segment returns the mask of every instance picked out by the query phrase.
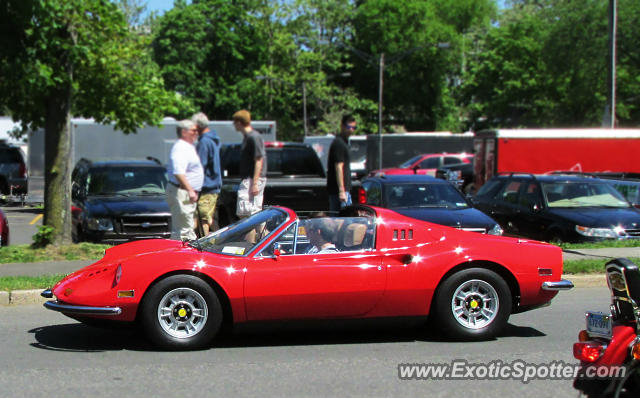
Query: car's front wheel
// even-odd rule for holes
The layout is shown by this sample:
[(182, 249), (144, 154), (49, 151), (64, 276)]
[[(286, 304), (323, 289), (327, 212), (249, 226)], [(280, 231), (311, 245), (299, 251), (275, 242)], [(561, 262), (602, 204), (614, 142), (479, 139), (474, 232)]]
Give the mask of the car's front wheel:
[(142, 302), (141, 313), (142, 325), (147, 335), (153, 343), (160, 347), (171, 350), (192, 349), (202, 348), (210, 344), (220, 330), (222, 323), (222, 308), (219, 300), (213, 289), (200, 278), (190, 275), (175, 275), (165, 279), (152, 286)]
[(510, 289), (502, 277), (490, 270), (482, 268), (473, 268), (460, 271), (448, 277), (437, 290), (433, 309), (435, 313), (437, 324), (445, 335), (458, 339), (471, 340), (483, 340), (492, 338), (506, 326), (512, 307), (512, 299)]

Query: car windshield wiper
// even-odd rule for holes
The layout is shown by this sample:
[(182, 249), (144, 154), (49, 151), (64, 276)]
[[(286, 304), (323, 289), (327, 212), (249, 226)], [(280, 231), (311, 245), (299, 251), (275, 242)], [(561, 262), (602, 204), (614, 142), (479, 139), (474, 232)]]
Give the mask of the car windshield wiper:
[(196, 239), (192, 240), (184, 241), (183, 243), (190, 246), (195, 248), (199, 251), (203, 251), (202, 246), (198, 239)]
[(136, 192), (135, 195), (140, 196), (161, 195), (165, 194), (164, 192), (156, 191), (148, 191), (144, 190), (140, 192)]
[(96, 196), (122, 196), (129, 197), (130, 195), (125, 193), (117, 192), (102, 192), (98, 193), (93, 193), (89, 195)]

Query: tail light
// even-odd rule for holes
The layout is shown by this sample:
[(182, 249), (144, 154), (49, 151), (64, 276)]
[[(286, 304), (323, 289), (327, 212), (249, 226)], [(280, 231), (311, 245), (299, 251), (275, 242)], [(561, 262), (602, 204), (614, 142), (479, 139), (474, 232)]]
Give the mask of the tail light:
[(579, 332), (578, 338), (579, 342), (584, 342), (590, 340), (590, 337), (587, 331), (585, 330), (583, 330)]
[(640, 341), (636, 341), (632, 348), (631, 353), (634, 359), (639, 360), (640, 360)]
[(19, 174), (21, 178), (25, 178), (27, 177), (27, 173), (26, 166), (24, 162), (20, 162), (19, 170)]
[(361, 204), (365, 204), (367, 203), (366, 192), (364, 188), (360, 187), (358, 190), (358, 203)]
[(594, 341), (588, 341), (582, 342), (574, 343), (573, 350), (573, 354), (575, 358), (584, 362), (588, 362), (592, 363), (598, 360), (603, 353), (605, 348), (604, 345)]

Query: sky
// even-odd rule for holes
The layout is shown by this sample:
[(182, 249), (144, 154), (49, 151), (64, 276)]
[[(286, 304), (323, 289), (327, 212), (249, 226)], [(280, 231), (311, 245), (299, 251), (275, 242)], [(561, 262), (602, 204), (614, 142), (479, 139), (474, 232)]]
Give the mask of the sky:
[(173, 8), (173, 0), (147, 0), (147, 11), (156, 11), (161, 15), (166, 11), (172, 8)]

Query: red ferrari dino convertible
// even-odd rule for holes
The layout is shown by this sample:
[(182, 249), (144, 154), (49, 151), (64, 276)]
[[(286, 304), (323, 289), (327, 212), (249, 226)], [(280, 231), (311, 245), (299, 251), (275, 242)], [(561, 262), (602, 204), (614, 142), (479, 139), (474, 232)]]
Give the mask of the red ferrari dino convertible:
[(462, 339), (486, 339), (495, 336), (506, 324), (511, 313), (524, 311), (548, 304), (558, 291), (572, 288), (572, 282), (562, 279), (562, 249), (546, 243), (466, 232), (405, 217), (390, 210), (367, 206), (353, 206), (342, 211), (339, 217), (301, 219), (289, 208), (271, 207), (196, 241), (147, 240), (124, 244), (108, 249), (101, 260), (66, 277), (41, 295), (57, 299), (46, 302), (45, 307), (86, 323), (99, 323), (108, 320), (140, 323), (148, 337), (158, 346), (168, 349), (191, 349), (209, 345), (225, 323), (280, 320), (425, 316), (436, 317), (436, 323), (446, 335)]

